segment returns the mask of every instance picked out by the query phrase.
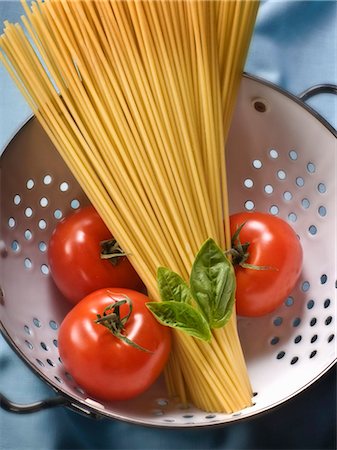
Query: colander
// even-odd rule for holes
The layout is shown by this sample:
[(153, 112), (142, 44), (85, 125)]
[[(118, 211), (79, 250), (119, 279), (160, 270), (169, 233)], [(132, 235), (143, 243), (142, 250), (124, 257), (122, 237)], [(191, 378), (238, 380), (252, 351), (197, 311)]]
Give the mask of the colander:
[[(16, 135), (1, 156), (1, 329), (3, 335), (13, 349), (33, 371), (58, 393), (54, 398), (29, 405), (17, 405), (2, 397), (2, 406), (12, 411), (25, 412), (61, 404), (93, 417), (107, 417), (144, 425), (160, 427), (204, 427), (225, 424), (251, 417), (269, 410), (293, 397), (317, 380), (334, 365), (336, 356), (336, 133), (332, 127), (298, 98), (265, 81), (245, 74), (243, 78), (227, 146), (231, 212), (258, 210), (277, 215), (290, 223), (300, 239), (304, 253), (304, 264), (301, 277), (293, 291), (276, 312), (260, 318), (238, 318), (239, 332), (254, 393), (254, 405), (233, 414), (206, 413), (191, 406), (185, 407), (167, 396), (162, 378), (142, 396), (130, 401), (103, 403), (87, 396), (64, 369), (58, 353), (58, 328), (70, 307), (55, 286), (49, 272), (46, 252), (50, 235), (60, 219), (89, 202), (35, 118), (30, 119)], [(337, 91), (333, 86), (321, 86), (305, 93), (306, 98), (318, 91)]]

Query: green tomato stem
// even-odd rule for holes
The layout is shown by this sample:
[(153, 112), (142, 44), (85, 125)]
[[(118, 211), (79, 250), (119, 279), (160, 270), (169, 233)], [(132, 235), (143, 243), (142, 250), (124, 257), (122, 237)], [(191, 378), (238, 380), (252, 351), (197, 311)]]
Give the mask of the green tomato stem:
[(278, 270), (277, 268), (270, 266), (262, 266), (250, 264), (246, 262), (250, 255), (248, 250), (251, 242), (247, 242), (242, 244), (240, 238), (240, 233), (246, 222), (244, 222), (239, 226), (232, 237), (231, 242), (232, 248), (225, 252), (227, 255), (231, 255), (232, 259), (232, 262), (234, 266), (238, 265), (243, 268), (247, 269), (258, 270)]
[(116, 266), (120, 261), (120, 259), (126, 256), (125, 252), (123, 251), (118, 243), (115, 239), (107, 239), (109, 240), (104, 240), (100, 242), (100, 258), (106, 260), (108, 260), (112, 265)]
[[(114, 336), (122, 341), (135, 348), (142, 351), (149, 353), (153, 353), (153, 352), (139, 345), (130, 339), (123, 333), (125, 326), (131, 315), (133, 307), (131, 299), (125, 295), (125, 299), (116, 302), (111, 304), (104, 308), (102, 315), (98, 314), (95, 323), (105, 326)], [(127, 314), (122, 318), (120, 312), (120, 307), (125, 304), (127, 304), (129, 308)]]

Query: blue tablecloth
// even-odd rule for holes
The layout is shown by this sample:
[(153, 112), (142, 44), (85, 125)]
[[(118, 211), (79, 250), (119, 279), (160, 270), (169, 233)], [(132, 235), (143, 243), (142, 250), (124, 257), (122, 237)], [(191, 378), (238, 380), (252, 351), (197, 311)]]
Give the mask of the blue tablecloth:
[[(312, 387), (276, 410), (252, 420), (215, 429), (199, 430), (163, 430), (146, 428), (108, 420), (95, 421), (61, 407), (28, 415), (16, 415), (0, 410), (0, 446), (1, 450), (104, 449), (302, 449), (336, 449), (335, 437), (336, 429), (336, 371), (332, 370)], [(264, 78), (295, 94), (299, 94), (310, 86), (321, 83), (337, 83), (337, 3), (333, 1), (270, 1), (261, 2), (255, 30), (246, 66), (246, 71)], [(29, 402), (55, 395), (52, 391), (30, 371), (0, 337), (1, 392), (16, 402)], [(0, 65), (0, 149), (2, 149), (31, 113), (4, 69)], [(321, 95), (309, 101), (311, 105), (336, 128), (337, 124), (337, 100), (330, 95)], [(19, 1), (0, 1), (0, 24), (6, 19), (13, 21), (18, 19), (23, 10)]]

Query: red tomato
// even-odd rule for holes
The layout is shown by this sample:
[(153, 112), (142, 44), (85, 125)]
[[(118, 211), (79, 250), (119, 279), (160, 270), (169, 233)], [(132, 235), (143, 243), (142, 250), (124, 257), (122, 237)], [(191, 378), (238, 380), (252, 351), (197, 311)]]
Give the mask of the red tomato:
[(101, 258), (101, 242), (113, 239), (110, 232), (96, 211), (92, 206), (87, 206), (64, 218), (57, 226), (52, 234), (49, 244), (48, 253), (48, 258), (51, 275), (55, 283), (63, 295), (72, 303), (76, 303), (91, 292), (101, 288), (112, 286), (144, 291), (144, 286), (140, 278), (126, 257), (122, 256), (111, 260)]
[[(161, 373), (167, 361), (170, 352), (171, 336), (169, 328), (162, 325), (157, 321), (145, 305), (149, 300), (147, 296), (138, 292), (125, 289), (105, 288), (93, 292), (72, 308), (62, 322), (59, 330), (58, 345), (60, 356), (64, 366), (78, 384), (89, 396), (107, 401), (128, 399), (139, 395), (151, 386)], [(103, 312), (108, 306), (128, 297), (132, 303), (132, 312), (120, 333), (147, 351), (136, 348), (115, 336), (106, 326), (95, 322), (97, 315), (103, 316)], [(124, 304), (119, 307), (121, 319), (129, 313), (129, 304)]]
[[(299, 240), (293, 229), (283, 220), (270, 214), (255, 212), (245, 212), (232, 215), (230, 219), (232, 236), (242, 224), (244, 224), (239, 234), (241, 244), (249, 243), (246, 253), (248, 257), (245, 263), (260, 267), (261, 270), (245, 267), (235, 264), (237, 285), (236, 294), (236, 307), (238, 315), (247, 316), (261, 316), (273, 311), (281, 305), (293, 289), (300, 275), (302, 267), (302, 248)], [(234, 243), (237, 247), (238, 240)]]

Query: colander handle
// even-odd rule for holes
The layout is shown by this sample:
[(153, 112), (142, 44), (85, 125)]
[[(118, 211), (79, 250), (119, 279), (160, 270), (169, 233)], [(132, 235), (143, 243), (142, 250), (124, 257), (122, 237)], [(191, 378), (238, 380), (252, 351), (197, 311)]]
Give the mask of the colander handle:
[(95, 419), (100, 419), (102, 416), (71, 401), (64, 396), (60, 395), (43, 400), (31, 403), (24, 404), (13, 402), (1, 393), (0, 394), (0, 408), (12, 413), (23, 414), (35, 413), (42, 410), (60, 406), (64, 406), (69, 408), (85, 416), (88, 416)]
[(58, 406), (69, 406), (70, 402), (65, 397), (59, 396), (54, 397), (44, 400), (32, 403), (26, 404), (19, 404), (11, 401), (6, 397), (2, 394), (0, 394), (0, 404), (1, 408), (7, 411), (21, 414), (38, 412), (38, 411)]
[(331, 84), (319, 84), (311, 87), (304, 91), (300, 94), (298, 95), (299, 99), (303, 101), (304, 102), (318, 94), (325, 94), (323, 93), (333, 94), (337, 95), (337, 85)]

